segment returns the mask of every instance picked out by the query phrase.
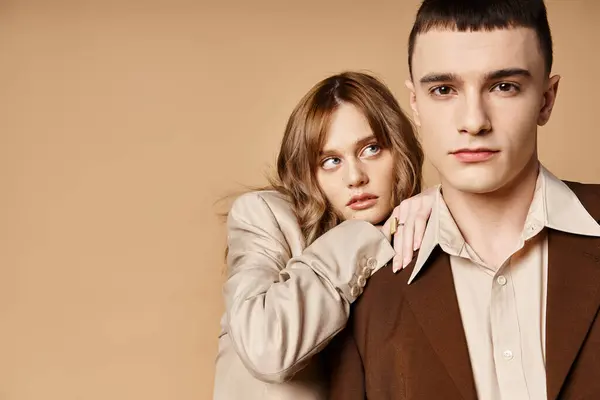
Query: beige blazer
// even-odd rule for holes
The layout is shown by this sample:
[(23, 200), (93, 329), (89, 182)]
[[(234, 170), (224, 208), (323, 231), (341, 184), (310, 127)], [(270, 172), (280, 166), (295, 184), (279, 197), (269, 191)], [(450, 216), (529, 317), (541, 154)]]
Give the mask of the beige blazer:
[(347, 221), (329, 231), (306, 248), (298, 223), (289, 203), (279, 193), (272, 191), (246, 193), (234, 202), (228, 218), (228, 278), (223, 289), (226, 311), (222, 319), (215, 379), (214, 400), (309, 400), (326, 399), (322, 383), (326, 380), (318, 370), (317, 359), (313, 358), (346, 324), (351, 303), (361, 294), (367, 280), (372, 274), (390, 261), (395, 254), (392, 246), (379, 229), (364, 221)]

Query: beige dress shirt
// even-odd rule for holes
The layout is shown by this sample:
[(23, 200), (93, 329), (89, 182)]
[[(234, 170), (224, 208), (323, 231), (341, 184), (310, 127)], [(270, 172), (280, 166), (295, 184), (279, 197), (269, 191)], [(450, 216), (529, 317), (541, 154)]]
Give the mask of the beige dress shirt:
[(306, 247), (296, 218), (288, 202), (275, 191), (265, 191), (246, 194), (237, 199), (233, 205), (228, 218), (228, 277), (224, 287), (226, 312), (222, 319), (216, 370), (214, 400), (325, 400), (322, 375), (310, 365), (312, 359), (346, 324), (351, 303), (361, 294), (368, 278), (391, 259), (395, 254), (392, 246), (381, 231), (368, 222), (355, 220), (343, 222)]
[(600, 236), (600, 227), (584, 208), (574, 193), (561, 181), (541, 165), (535, 190), (519, 244), (512, 255), (500, 266), (486, 265), (463, 238), (443, 199), (440, 186), (410, 282), (414, 279), (437, 244), (449, 255), (456, 293), (468, 347), (478, 398), (488, 400), (546, 399), (545, 340), (548, 256), (547, 228), (581, 235)]

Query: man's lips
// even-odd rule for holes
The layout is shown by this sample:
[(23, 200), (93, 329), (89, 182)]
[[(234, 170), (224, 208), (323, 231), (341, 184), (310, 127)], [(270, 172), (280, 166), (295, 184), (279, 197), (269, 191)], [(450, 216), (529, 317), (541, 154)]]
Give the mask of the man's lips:
[(459, 161), (467, 163), (474, 163), (486, 161), (490, 159), (500, 151), (484, 148), (478, 148), (476, 149), (460, 149), (456, 151), (451, 152)]

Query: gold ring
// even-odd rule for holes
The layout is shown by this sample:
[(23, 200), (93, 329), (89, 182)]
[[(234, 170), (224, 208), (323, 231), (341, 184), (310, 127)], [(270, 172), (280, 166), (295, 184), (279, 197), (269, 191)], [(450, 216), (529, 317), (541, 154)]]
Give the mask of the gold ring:
[(390, 233), (392, 236), (397, 232), (399, 221), (397, 220), (399, 219), (394, 216), (390, 224)]

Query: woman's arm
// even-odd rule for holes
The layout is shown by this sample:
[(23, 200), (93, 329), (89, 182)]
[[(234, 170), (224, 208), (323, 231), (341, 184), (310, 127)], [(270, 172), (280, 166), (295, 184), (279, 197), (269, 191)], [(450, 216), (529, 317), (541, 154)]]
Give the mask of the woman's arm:
[(262, 381), (279, 382), (288, 379), (305, 365), (312, 355), (320, 351), (347, 323), (350, 303), (362, 293), (362, 288), (371, 274), (391, 260), (395, 253), (388, 240), (378, 228), (365, 221), (346, 221), (323, 235), (306, 248), (300, 256), (291, 259), (289, 247), (275, 215), (260, 193), (251, 193), (240, 197), (234, 204), (228, 217), (228, 256), (229, 276), (224, 288), (229, 331), (234, 348), (250, 372)]

